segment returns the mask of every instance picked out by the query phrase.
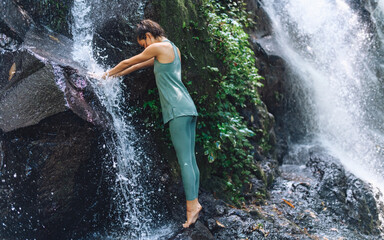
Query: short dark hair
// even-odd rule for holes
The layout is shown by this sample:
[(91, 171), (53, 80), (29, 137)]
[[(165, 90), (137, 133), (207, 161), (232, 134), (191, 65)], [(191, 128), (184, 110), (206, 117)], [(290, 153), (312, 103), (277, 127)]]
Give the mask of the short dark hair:
[(146, 38), (145, 34), (148, 32), (150, 33), (156, 38), (164, 36), (166, 36), (165, 33), (164, 29), (157, 23), (149, 19), (144, 19), (146, 20), (142, 20), (139, 24), (137, 24), (136, 34), (138, 39), (141, 40)]

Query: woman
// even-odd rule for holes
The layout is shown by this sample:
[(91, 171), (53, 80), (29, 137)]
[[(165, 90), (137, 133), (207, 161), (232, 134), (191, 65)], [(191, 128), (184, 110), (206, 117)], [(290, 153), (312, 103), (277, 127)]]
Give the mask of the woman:
[(169, 126), (171, 137), (176, 153), (181, 170), (182, 179), (186, 197), (187, 213), (187, 220), (182, 226), (186, 228), (195, 223), (202, 208), (198, 200), (199, 178), (199, 171), (195, 157), (195, 133), (197, 114), (196, 108), (187, 90), (181, 80), (181, 59), (179, 49), (170, 41), (166, 38), (165, 33), (161, 26), (155, 22), (147, 19), (140, 22), (137, 27), (137, 41), (145, 49), (142, 53), (122, 61), (113, 68), (103, 74), (103, 78), (124, 76), (132, 72), (145, 67), (154, 66), (154, 71), (156, 82), (159, 92), (164, 124), (169, 122)]

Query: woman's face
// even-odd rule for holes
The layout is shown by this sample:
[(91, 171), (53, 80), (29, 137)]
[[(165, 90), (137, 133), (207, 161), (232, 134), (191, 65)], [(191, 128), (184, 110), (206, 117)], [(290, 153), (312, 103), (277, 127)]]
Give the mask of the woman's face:
[(140, 46), (142, 46), (144, 49), (148, 47), (148, 42), (146, 37), (145, 39), (138, 40), (140, 39), (137, 40)]
[(144, 47), (144, 49), (146, 48), (154, 42), (153, 39), (153, 38), (152, 34), (148, 33), (147, 32), (145, 38), (140, 40), (141, 39), (137, 39), (138, 42), (140, 46)]

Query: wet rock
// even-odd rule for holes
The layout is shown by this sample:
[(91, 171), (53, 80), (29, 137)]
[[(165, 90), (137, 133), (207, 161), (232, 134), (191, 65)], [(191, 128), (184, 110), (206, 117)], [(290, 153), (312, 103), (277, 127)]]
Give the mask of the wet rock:
[[(3, 65), (5, 67), (3, 72), (10, 68), (13, 63), (16, 64), (16, 75), (9, 81), (2, 77), (1, 84), (3, 87), (0, 92), (0, 128), (6, 132), (19, 128), (36, 124), (41, 120), (49, 116), (65, 111), (65, 105), (64, 94), (57, 86), (54, 80), (55, 76), (52, 66), (47, 66), (26, 51), (15, 52), (12, 57), (6, 55), (0, 58), (7, 58), (11, 61)], [(7, 76), (8, 74), (3, 73), (2, 76)]]
[[(103, 116), (95, 111), (93, 106), (100, 106), (92, 93), (92, 88), (85, 77), (78, 74), (76, 70), (68, 66), (63, 67), (51, 62), (40, 59), (41, 57), (26, 49), (14, 52), (10, 52), (0, 55), (0, 62), (4, 63), (3, 67), (1, 71), (3, 76), (0, 80), (0, 128), (6, 132), (23, 127), (30, 126), (36, 124), (43, 119), (61, 112), (71, 109), (86, 121), (101, 124)], [(9, 80), (6, 78), (9, 70), (14, 63), (16, 67), (16, 74)]]
[(368, 184), (359, 179), (351, 173), (345, 171), (340, 162), (329, 155), (315, 151), (311, 153), (310, 159), (307, 164), (308, 167), (312, 169), (319, 181), (319, 182), (316, 186), (319, 196), (325, 203), (328, 209), (340, 217), (353, 229), (357, 229), (361, 232), (367, 234), (378, 234), (380, 223), (378, 210), (376, 204), (376, 200), (373, 192), (373, 188)]
[[(272, 217), (278, 225), (289, 225), (294, 224), (299, 227), (300, 231), (313, 239), (315, 237), (333, 239), (344, 237), (347, 239), (380, 239), (380, 225), (378, 208), (380, 204), (379, 196), (375, 196), (374, 191), (370, 186), (346, 171), (340, 162), (336, 159), (328, 154), (325, 149), (318, 146), (310, 147), (306, 145), (295, 151), (296, 155), (292, 153), (289, 157), (293, 165), (283, 165), (281, 168), (281, 176), (277, 178), (273, 188), (270, 193), (271, 198), (261, 208), (261, 212), (265, 211), (273, 214)], [(306, 165), (296, 165), (299, 161), (298, 159), (294, 160), (295, 156), (303, 162), (307, 162)]]
[(19, 48), (20, 45), (22, 41), (17, 35), (13, 34), (13, 33), (9, 27), (2, 21), (0, 21), (0, 48), (1, 52), (6, 51), (14, 51)]
[(103, 181), (101, 173), (102, 163), (99, 156), (104, 154), (97, 147), (103, 140), (101, 133), (91, 124), (81, 119), (70, 111), (66, 111), (47, 118), (36, 125), (1, 134), (0, 139), (1, 152), (0, 191), (0, 232), (2, 237), (8, 237), (12, 239), (67, 239), (69, 232), (76, 230), (79, 234), (85, 230), (101, 224), (101, 216), (106, 214), (106, 199), (108, 199), (105, 187), (100, 185)]
[[(101, 171), (103, 154), (97, 147), (104, 141), (101, 131), (95, 125), (107, 126), (103, 109), (94, 94), (92, 85), (84, 70), (75, 63), (70, 55), (73, 44), (71, 40), (61, 35), (39, 27), (23, 8), (14, 1), (0, 1), (2, 12), (0, 18), (0, 65), (0, 153), (1, 172), (0, 193), (2, 197), (0, 201), (0, 236), (15, 239), (27, 238), (50, 239), (67, 239), (71, 231), (79, 234), (100, 225), (103, 214), (105, 220), (108, 193), (102, 185)], [(10, 74), (10, 68), (15, 69), (15, 74)], [(97, 196), (105, 191), (103, 198)]]
[(170, 239), (174, 240), (210, 240), (215, 239), (214, 237), (205, 225), (199, 221), (197, 221), (194, 226), (187, 229), (183, 229), (181, 234), (179, 234), (173, 238)]
[(225, 213), (226, 209), (223, 205), (216, 205), (215, 207), (216, 209), (216, 213), (219, 215), (223, 215)]
[[(86, 75), (85, 70), (80, 67), (72, 59), (71, 53), (73, 42), (64, 36), (49, 31), (36, 25), (32, 19), (24, 9), (13, 1), (1, 1), (1, 7), (5, 9), (0, 22), (1, 30), (11, 30), (6, 35), (23, 44), (21, 49), (5, 51), (0, 54), (0, 63), (2, 64), (0, 82), (0, 129), (6, 132), (23, 127), (34, 125), (45, 118), (70, 109), (85, 120), (97, 124), (106, 122), (102, 112), (102, 108), (93, 93), (93, 89)], [(11, 77), (10, 72), (11, 67), (15, 68), (15, 72)]]
[(259, 89), (260, 97), (267, 107), (268, 111), (274, 115), (273, 127), (274, 133), (268, 132), (269, 136), (271, 136), (270, 142), (271, 146), (274, 146), (274, 158), (279, 160), (282, 164), (282, 158), (287, 152), (287, 144), (285, 140), (288, 134), (287, 129), (289, 129), (288, 122), (284, 121), (283, 113), (286, 112), (287, 108), (286, 104), (287, 98), (286, 94), (287, 90), (285, 84), (287, 77), (287, 72), (286, 63), (279, 55), (279, 49), (272, 35), (272, 30), (271, 21), (265, 11), (263, 10), (261, 1), (257, 0), (249, 0), (247, 3), (247, 8), (252, 14), (252, 19), (256, 22), (256, 26), (247, 30), (250, 37), (250, 45), (255, 54), (256, 60), (256, 66), (259, 70), (259, 74), (265, 78), (262, 81), (264, 86)]
[[(348, 217), (346, 213), (340, 214), (332, 209), (331, 203), (319, 196), (317, 188), (317, 178), (313, 176), (312, 170), (303, 166), (284, 166), (282, 170), (282, 176), (278, 178), (271, 193), (271, 199), (264, 205), (260, 207), (259, 212), (268, 216), (266, 224), (273, 222), (274, 229), (271, 233), (279, 232), (285, 227), (286, 233), (295, 239), (320, 239), (324, 238), (331, 239), (337, 239), (341, 238), (350, 239), (381, 239), (377, 233), (363, 233), (362, 228), (347, 220)], [(379, 225), (375, 227), (379, 230)]]
[(255, 53), (256, 59), (256, 66), (259, 70), (259, 74), (265, 78), (263, 81), (264, 86), (259, 89), (260, 94), (263, 101), (267, 106), (269, 111), (275, 116), (278, 114), (281, 107), (284, 79), (286, 78), (285, 69), (285, 62), (279, 55), (279, 50), (272, 35), (272, 28), (271, 21), (262, 7), (262, 4), (260, 0), (247, 0), (247, 10), (252, 13), (251, 17), (256, 22), (255, 26), (248, 30), (248, 34), (250, 35), (250, 42), (252, 49)]
[[(203, 207), (203, 210), (196, 225), (190, 229), (186, 230), (178, 230), (180, 232), (173, 236), (168, 237), (167, 239), (247, 239), (290, 239), (308, 239), (302, 231), (298, 230), (294, 224), (286, 224), (281, 226), (270, 217), (271, 213), (264, 212), (257, 209), (240, 209), (234, 208), (219, 199), (214, 199), (212, 195), (203, 191), (199, 198), (199, 200)], [(178, 215), (182, 215), (184, 214), (181, 210)]]
[(0, 18), (0, 23), (2, 32), (5, 33), (5, 30), (7, 30), (7, 36), (9, 33), (10, 37), (16, 38), (20, 40), (23, 39), (30, 28), (32, 26), (35, 24), (33, 20), (25, 10), (13, 1), (9, 0), (10, 1), (1, 1), (0, 4), (1, 13)]
[(36, 24), (46, 26), (56, 32), (64, 35), (68, 37), (71, 37), (70, 27), (71, 25), (70, 10), (74, 0), (62, 0), (58, 2), (47, 1), (39, 0), (13, 0), (19, 7), (28, 12), (29, 16), (33, 19)]
[(246, 3), (247, 10), (251, 13), (251, 17), (255, 22), (256, 25), (251, 29), (248, 30), (254, 34), (251, 34), (257, 37), (255, 38), (263, 38), (263, 37), (271, 35), (272, 31), (271, 21), (266, 13), (261, 6), (262, 6), (262, 4), (260, 0), (247, 0)]

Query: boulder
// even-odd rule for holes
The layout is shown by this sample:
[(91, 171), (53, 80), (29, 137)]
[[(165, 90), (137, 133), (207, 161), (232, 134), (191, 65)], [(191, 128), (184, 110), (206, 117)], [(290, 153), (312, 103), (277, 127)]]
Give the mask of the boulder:
[[(3, 238), (16, 239), (69, 239), (73, 233), (79, 234), (99, 226), (107, 218), (110, 191), (103, 182), (108, 174), (105, 172), (103, 160), (109, 161), (104, 149), (100, 148), (106, 141), (104, 137), (108, 131), (108, 117), (94, 92), (92, 80), (86, 74), (85, 70), (72, 60), (71, 52), (73, 43), (70, 39), (37, 25), (23, 8), (12, 1), (0, 1), (2, 12), (0, 18), (0, 75), (0, 196), (0, 234)], [(105, 175), (101, 175), (103, 167)]]
[(1, 1), (1, 7), (5, 9), (0, 21), (2, 33), (9, 40), (3, 44), (7, 46), (14, 42), (17, 48), (5, 49), (0, 56), (1, 69), (0, 86), (0, 129), (6, 132), (23, 127), (34, 125), (45, 118), (70, 109), (85, 120), (97, 124), (102, 124), (104, 118), (101, 113), (94, 109), (103, 109), (94, 94), (90, 78), (86, 76), (86, 71), (80, 67), (78, 63), (74, 62), (71, 55), (73, 42), (64, 36), (36, 26), (26, 11), (12, 1)]
[(3, 77), (1, 83), (2, 88), (0, 92), (0, 127), (3, 131), (8, 132), (12, 130), (36, 124), (45, 118), (66, 110), (65, 104), (64, 93), (58, 87), (55, 81), (55, 76), (54, 71), (51, 65), (46, 65), (27, 51), (20, 51), (6, 54), (0, 56), (3, 59), (8, 59), (8, 62), (3, 64), (2, 76), (7, 76), (6, 70), (10, 69), (12, 65), (16, 66), (17, 72), (14, 77), (10, 80)]
[[(67, 66), (61, 66), (54, 62), (46, 61), (39, 56), (28, 49), (22, 49), (14, 52), (8, 52), (0, 56), (0, 62), (3, 62), (2, 75), (0, 79), (0, 128), (5, 132), (24, 127), (33, 125), (45, 118), (70, 109), (85, 120), (97, 124), (102, 124), (102, 113), (96, 112), (97, 106), (101, 107), (96, 97), (94, 96), (92, 87), (89, 83), (87, 77), (79, 74), (78, 70)], [(16, 72), (9, 81), (8, 72), (12, 65), (16, 67)]]
[[(382, 204), (380, 200), (381, 194), (379, 190), (374, 188), (349, 172), (344, 168), (340, 161), (327, 153), (326, 149), (318, 146), (305, 146), (297, 149), (296, 154), (292, 153), (289, 157), (292, 165), (283, 165), (281, 169), (281, 177), (277, 178), (271, 193), (271, 198), (263, 209), (267, 211), (273, 211), (272, 206), (276, 206), (279, 212), (281, 212), (280, 216), (296, 224), (313, 236), (324, 237), (334, 239), (341, 237), (345, 237), (348, 239), (380, 239), (381, 225), (380, 219), (382, 218), (383, 210)], [(296, 165), (300, 161), (306, 165)]]
[(27, 12), (21, 7), (11, 0), (6, 1), (1, 1), (0, 4), (1, 13), (0, 18), (0, 22), (2, 26), (1, 29), (4, 34), (6, 30), (9, 35), (14, 36), (20, 40), (23, 39), (30, 28), (32, 26), (35, 24), (33, 20)]
[(194, 225), (187, 229), (180, 229), (179, 231), (180, 233), (173, 237), (168, 239), (177, 240), (211, 240), (215, 239), (211, 232), (208, 229), (201, 221), (197, 221)]
[(0, 137), (1, 160), (0, 183), (0, 232), (2, 237), (13, 239), (67, 239), (72, 232), (81, 233), (94, 228), (102, 223), (101, 216), (105, 219), (108, 208), (108, 191), (103, 183), (106, 176), (101, 175), (104, 164), (99, 156), (105, 156), (103, 150), (98, 147), (104, 140), (99, 130), (89, 123), (81, 119), (72, 112), (68, 110), (46, 118), (36, 125), (23, 128), (6, 133), (2, 133)]
[(376, 198), (373, 187), (363, 181), (352, 174), (345, 170), (341, 163), (333, 157), (323, 152), (319, 152), (316, 150), (311, 152), (310, 153), (310, 159), (306, 164), (315, 175), (319, 182), (314, 186), (319, 197), (326, 205), (328, 209), (334, 213), (352, 229), (356, 229), (365, 234), (371, 234), (375, 235), (380, 233), (379, 228), (381, 223), (379, 219), (380, 211), (376, 202), (380, 202), (380, 200)]

